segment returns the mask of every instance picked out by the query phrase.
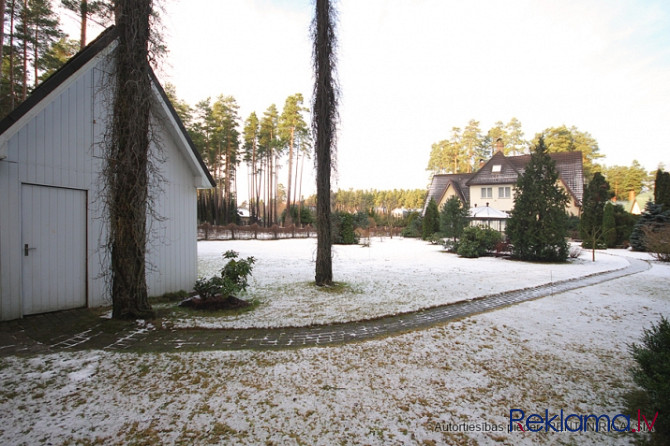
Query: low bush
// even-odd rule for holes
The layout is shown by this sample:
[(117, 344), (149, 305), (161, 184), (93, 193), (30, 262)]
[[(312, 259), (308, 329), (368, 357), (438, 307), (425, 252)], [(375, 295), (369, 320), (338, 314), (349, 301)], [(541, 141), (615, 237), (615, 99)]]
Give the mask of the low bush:
[(648, 252), (659, 261), (670, 262), (670, 224), (666, 224), (655, 228), (649, 226), (641, 228), (644, 234), (644, 245), (647, 251)]
[(223, 298), (245, 291), (248, 286), (248, 278), (252, 271), (255, 261), (255, 257), (249, 257), (237, 260), (238, 253), (232, 250), (223, 253), (224, 258), (229, 259), (219, 274), (208, 279), (200, 278), (195, 282), (194, 289), (202, 300), (214, 299), (218, 297)]
[(502, 237), (499, 232), (491, 228), (476, 226), (471, 226), (464, 229), (456, 248), (458, 254), (463, 257), (472, 258), (480, 257), (490, 251), (494, 250), (497, 244), (502, 241)]
[(435, 233), (431, 236), (430, 236), (428, 240), (431, 244), (436, 245), (441, 245), (444, 243), (444, 239), (441, 233)]

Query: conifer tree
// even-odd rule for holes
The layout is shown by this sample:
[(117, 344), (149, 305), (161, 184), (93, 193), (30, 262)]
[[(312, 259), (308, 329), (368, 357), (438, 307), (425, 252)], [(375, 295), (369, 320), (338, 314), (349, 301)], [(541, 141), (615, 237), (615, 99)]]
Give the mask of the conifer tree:
[(422, 240), (428, 240), (434, 233), (439, 232), (440, 226), (439, 211), (436, 203), (434, 199), (431, 199), (427, 206), (424, 217), (422, 225)]
[(330, 215), (331, 211), (331, 174), (335, 153), (335, 145), (338, 116), (339, 91), (335, 74), (337, 38), (335, 27), (336, 12), (329, 0), (315, 0), (315, 16), (312, 23), (313, 47), (313, 64), (315, 77), (312, 113), (312, 126), (314, 137), (317, 191), (317, 246), (315, 280), (316, 286), (327, 286), (333, 284), (332, 261), (332, 241)]
[(507, 224), (506, 231), (514, 248), (514, 256), (522, 260), (541, 261), (566, 261), (568, 253), (568, 245), (566, 240), (567, 230), (567, 215), (565, 210), (568, 200), (568, 196), (557, 184), (559, 176), (553, 160), (549, 157), (543, 138), (539, 138), (537, 145), (524, 172), (519, 178), (515, 187), (514, 209)]
[(61, 0), (61, 4), (66, 8), (80, 15), (80, 36), (79, 45), (80, 49), (84, 48), (87, 43), (87, 21), (96, 18), (100, 20), (101, 24), (105, 24), (109, 21), (111, 14), (113, 8), (110, 1), (100, 0)]
[(250, 201), (249, 206), (252, 222), (256, 222), (259, 217), (260, 185), (258, 181), (260, 171), (259, 166), (259, 158), (258, 145), (260, 122), (255, 112), (252, 112), (245, 122), (243, 131), (244, 149), (244, 159), (249, 167), (249, 195)]
[[(612, 197), (609, 184), (601, 174), (597, 171), (584, 191), (582, 213), (580, 221), (580, 235), (583, 241), (583, 246), (587, 248), (596, 248), (598, 244), (602, 244), (602, 239), (604, 235), (603, 228), (603, 219), (605, 203)], [(596, 247), (592, 246), (594, 239), (596, 242)]]
[(116, 20), (119, 37), (115, 57), (116, 62), (111, 130), (107, 151), (105, 172), (110, 224), (108, 245), (111, 255), (111, 279), (113, 314), (114, 319), (151, 317), (153, 312), (148, 301), (145, 258), (147, 245), (147, 213), (150, 208), (149, 199), (149, 173), (152, 169), (149, 157), (150, 134), (149, 127), (153, 96), (150, 77), (149, 52), (151, 28), (150, 19), (152, 8), (152, 0), (116, 0), (115, 5)]
[(260, 121), (259, 136), (259, 155), (261, 158), (262, 181), (265, 186), (263, 194), (264, 207), (263, 208), (263, 219), (265, 226), (269, 227), (277, 221), (277, 191), (278, 183), (276, 173), (278, 165), (278, 157), (280, 146), (280, 142), (278, 134), (278, 111), (275, 104), (271, 104), (264, 113)]
[[(307, 125), (304, 120), (302, 113), (308, 110), (302, 104), (304, 99), (302, 94), (296, 93), (286, 99), (283, 111), (279, 119), (279, 131), (280, 137), (283, 143), (288, 150), (288, 175), (287, 198), (286, 209), (290, 209), (292, 204), (291, 201), (292, 198), (291, 193), (296, 186), (293, 182), (293, 178), (294, 156), (299, 156), (296, 150), (297, 142), (300, 135), (304, 135), (307, 131)], [(286, 215), (289, 225), (291, 221), (290, 211)]]
[(460, 200), (457, 196), (452, 196), (444, 204), (440, 212), (440, 230), (445, 237), (450, 237), (455, 239), (460, 237), (468, 222), (469, 210)]
[(615, 247), (617, 239), (616, 223), (615, 216), (615, 206), (611, 202), (607, 202), (604, 207), (602, 227), (603, 240), (607, 247), (611, 248)]
[(670, 173), (662, 170), (658, 168), (656, 175), (655, 185), (654, 192), (654, 200), (656, 204), (661, 205), (664, 211), (670, 210)]

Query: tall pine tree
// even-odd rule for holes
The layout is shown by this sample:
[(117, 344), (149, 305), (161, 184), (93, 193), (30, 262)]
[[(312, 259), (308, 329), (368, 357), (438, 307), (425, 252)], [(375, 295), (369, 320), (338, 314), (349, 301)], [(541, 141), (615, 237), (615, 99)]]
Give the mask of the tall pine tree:
[(603, 238), (605, 243), (608, 248), (614, 248), (616, 244), (617, 238), (616, 224), (615, 215), (615, 207), (610, 201), (605, 204), (603, 215), (602, 230)]
[(514, 256), (522, 260), (560, 262), (566, 260), (568, 255), (566, 206), (569, 197), (557, 183), (559, 176), (553, 160), (549, 157), (543, 138), (540, 137), (536, 147), (524, 172), (518, 179), (515, 190), (514, 208), (507, 224), (506, 231), (513, 246)]
[(594, 248), (603, 243), (603, 218), (605, 205), (612, 196), (609, 184), (601, 174), (597, 171), (584, 191), (582, 213), (580, 221), (580, 234), (585, 248)]
[(315, 146), (317, 194), (317, 249), (315, 275), (315, 282), (317, 286), (331, 285), (333, 281), (332, 264), (331, 203), (331, 174), (334, 154), (338, 115), (339, 92), (335, 75), (336, 61), (336, 39), (335, 21), (336, 13), (330, 0), (316, 0), (315, 16), (312, 23), (313, 47), (313, 62), (315, 78), (312, 113), (312, 124)]
[(655, 203), (662, 206), (663, 210), (670, 210), (670, 173), (662, 170), (658, 168), (656, 175), (654, 193), (654, 199)]
[(115, 4), (116, 21), (119, 37), (115, 57), (116, 62), (111, 138), (108, 144), (106, 169), (104, 173), (107, 181), (107, 204), (110, 213), (109, 244), (111, 255), (112, 314), (115, 319), (151, 317), (153, 313), (149, 303), (146, 279), (147, 215), (149, 208), (149, 172), (151, 168), (149, 157), (150, 134), (149, 129), (150, 113), (153, 97), (151, 86), (149, 59), (149, 44), (151, 31), (150, 18), (153, 0), (117, 0)]
[(433, 235), (440, 230), (440, 219), (439, 214), (438, 207), (434, 199), (431, 199), (426, 208), (422, 224), (422, 239), (426, 240), (430, 239)]
[(109, 20), (113, 9), (110, 1), (100, 0), (61, 0), (61, 4), (66, 8), (80, 15), (80, 35), (79, 46), (81, 50), (87, 45), (87, 27), (88, 21), (98, 19), (100, 24), (106, 24)]
[(460, 238), (461, 234), (468, 223), (469, 211), (468, 207), (464, 205), (458, 197), (452, 196), (444, 204), (440, 212), (440, 229), (444, 237)]
[[(287, 198), (286, 209), (291, 209), (292, 192), (296, 186), (293, 181), (294, 173), (293, 174), (294, 160), (297, 155), (296, 150), (297, 143), (300, 135), (305, 134), (307, 130), (307, 126), (302, 115), (307, 109), (301, 105), (303, 104), (303, 94), (297, 93), (286, 99), (283, 111), (279, 119), (279, 133), (283, 144), (288, 151), (288, 175)], [(291, 214), (287, 210), (287, 224), (291, 223)]]

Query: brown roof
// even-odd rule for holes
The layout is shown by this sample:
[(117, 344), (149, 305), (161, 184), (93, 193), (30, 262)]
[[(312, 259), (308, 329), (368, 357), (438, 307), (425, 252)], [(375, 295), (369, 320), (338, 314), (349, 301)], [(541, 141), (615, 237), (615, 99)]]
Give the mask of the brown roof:
[[(556, 163), (556, 167), (560, 178), (566, 186), (569, 192), (577, 202), (577, 204), (581, 206), (583, 195), (584, 178), (583, 173), (583, 159), (582, 152), (578, 151), (571, 152), (549, 153), (550, 158)], [(520, 174), (524, 172), (526, 166), (530, 161), (530, 155), (523, 155), (515, 157), (508, 157), (519, 171)]]
[(464, 173), (462, 174), (438, 174), (434, 175), (429, 189), (423, 212), (425, 213), (426, 208), (431, 199), (434, 199), (438, 205), (450, 184), (455, 189), (462, 201), (466, 203), (469, 202), (469, 189), (466, 182), (474, 175), (471, 173)]
[[(473, 174), (471, 179), (467, 183), (468, 186), (472, 185), (503, 184), (516, 183), (517, 179), (520, 174), (519, 168), (512, 162), (512, 158), (520, 158), (518, 157), (505, 157), (502, 152), (496, 152), (491, 159), (482, 166), (478, 171)], [(493, 166), (500, 166), (499, 172), (493, 172)]]

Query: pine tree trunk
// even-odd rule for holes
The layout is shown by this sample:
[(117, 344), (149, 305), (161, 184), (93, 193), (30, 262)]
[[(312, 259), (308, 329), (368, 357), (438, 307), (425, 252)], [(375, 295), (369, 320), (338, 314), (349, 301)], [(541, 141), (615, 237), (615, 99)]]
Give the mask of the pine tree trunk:
[(151, 0), (118, 0), (115, 4), (119, 42), (116, 52), (116, 86), (113, 110), (112, 147), (109, 161), (110, 219), (113, 317), (118, 319), (150, 317), (153, 313), (148, 302), (146, 280), (145, 259), (147, 242), (148, 176), (149, 122), (152, 95), (148, 62), (149, 18), (151, 11)]
[(38, 84), (38, 64), (37, 62), (39, 57), (38, 52), (39, 31), (37, 25), (35, 28), (35, 32), (34, 53), (34, 61), (33, 65), (34, 71), (34, 86), (35, 88)]
[(288, 183), (286, 201), (286, 213), (285, 224), (289, 226), (292, 222), (292, 219), (290, 211), (291, 205), (291, 201), (292, 179), (293, 173), (292, 169), (293, 163), (294, 136), (295, 128), (291, 128), (291, 133), (289, 143), (289, 148), (288, 171)]
[(334, 77), (335, 55), (334, 49), (335, 45), (334, 15), (329, 0), (316, 0), (316, 13), (312, 27), (313, 31), (314, 48), (313, 52), (315, 77), (313, 113), (313, 129), (315, 136), (317, 199), (317, 247), (315, 281), (317, 286), (324, 286), (331, 285), (333, 281), (331, 248), (332, 249), (330, 212), (331, 166), (337, 118), (337, 89)]
[[(0, 0), (0, 62), (4, 61), (3, 57), (4, 51), (4, 32), (6, 1), (4, 0)], [(0, 88), (2, 85), (3, 70), (0, 69)]]
[(80, 41), (80, 50), (86, 46), (87, 34), (87, 25), (88, 9), (88, 5), (87, 0), (81, 0), (81, 18)]
[(302, 193), (301, 193), (303, 177), (303, 172), (305, 155), (304, 154), (301, 160), (300, 173), (299, 187), (298, 194), (298, 221), (300, 226), (302, 227), (302, 212), (301, 214), (302, 208)]
[(225, 217), (224, 221), (227, 225), (232, 222), (232, 216), (230, 211), (231, 195), (231, 174), (230, 151), (230, 143), (228, 143), (226, 150), (225, 158), (224, 173), (224, 194), (223, 198), (225, 209)]
[[(293, 191), (294, 189), (292, 201), (295, 208), (298, 197), (296, 196), (298, 191), (298, 176), (299, 168), (300, 156), (300, 152), (299, 148), (296, 148), (295, 171), (294, 181), (293, 186)], [(300, 220), (298, 217), (298, 224)]]
[(277, 223), (278, 219), (278, 181), (277, 154), (275, 153), (273, 157), (274, 180), (274, 186), (273, 184), (274, 189), (273, 194), (274, 195), (273, 202), (273, 223)]
[(28, 9), (27, 0), (24, 0), (23, 9), (24, 18), (23, 23), (23, 35), (24, 35), (22, 48), (23, 54), (23, 71), (22, 78), (23, 76), (22, 91), (22, 102), (27, 98), (27, 84), (28, 62), (28, 31), (27, 27), (28, 17), (27, 19)]
[(10, 61), (9, 62), (9, 75), (10, 99), (11, 109), (13, 109), (15, 105), (15, 89), (16, 91), (14, 66), (15, 62), (14, 37), (15, 6), (17, 0), (12, 0), (11, 6), (10, 19), (10, 41), (9, 48), (10, 52), (9, 57)]

